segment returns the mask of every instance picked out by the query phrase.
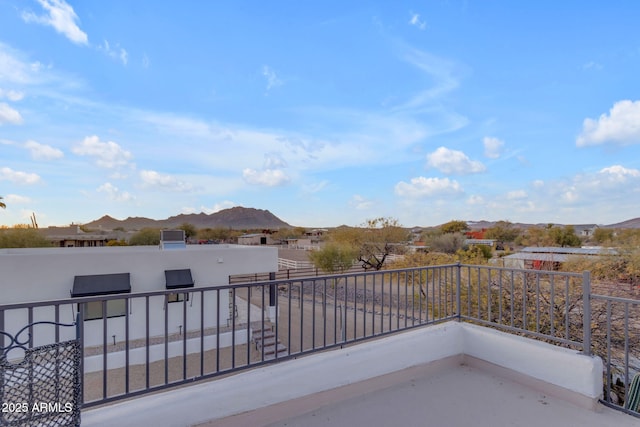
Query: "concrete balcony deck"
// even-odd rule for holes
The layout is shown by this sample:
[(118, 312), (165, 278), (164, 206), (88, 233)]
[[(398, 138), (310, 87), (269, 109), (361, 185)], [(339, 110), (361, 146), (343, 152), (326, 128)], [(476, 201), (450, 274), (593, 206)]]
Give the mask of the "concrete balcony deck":
[(599, 358), (585, 356), (572, 350), (466, 323), (448, 322), (439, 325), (421, 328), (368, 342), (266, 366), (224, 378), (125, 401), (111, 405), (84, 411), (82, 415), (83, 426), (137, 426), (144, 425), (167, 426), (221, 426), (272, 425), (276, 426), (369, 425), (497, 426), (506, 425), (529, 426), (638, 426), (640, 420), (597, 403), (602, 391), (602, 363)]

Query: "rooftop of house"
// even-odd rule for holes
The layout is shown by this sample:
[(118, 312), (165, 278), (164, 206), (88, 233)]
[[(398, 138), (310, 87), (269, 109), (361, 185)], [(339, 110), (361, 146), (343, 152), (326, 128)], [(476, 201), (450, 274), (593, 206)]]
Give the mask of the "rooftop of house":
[(598, 247), (582, 247), (578, 248), (572, 247), (525, 247), (520, 250), (520, 252), (533, 253), (563, 254), (580, 255), (611, 255), (616, 253), (614, 249), (610, 248)]
[[(25, 256), (37, 254), (42, 255), (58, 255), (69, 256), (75, 253), (92, 254), (125, 253), (142, 253), (157, 252), (160, 250), (158, 245), (145, 245), (141, 246), (108, 246), (87, 248), (81, 247), (57, 248), (59, 247), (47, 248), (0, 248), (0, 255), (25, 255)], [(243, 245), (227, 244), (219, 244), (217, 245), (184, 245), (180, 250), (189, 251), (206, 251), (213, 252), (236, 251), (249, 251), (251, 249)]]

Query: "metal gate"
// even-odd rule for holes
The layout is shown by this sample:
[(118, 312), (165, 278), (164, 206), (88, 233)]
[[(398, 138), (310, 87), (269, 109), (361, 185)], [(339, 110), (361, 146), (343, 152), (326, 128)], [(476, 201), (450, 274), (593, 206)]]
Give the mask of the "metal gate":
[[(82, 351), (79, 339), (66, 341), (29, 348), (31, 340), (30, 330), (37, 324), (45, 324), (61, 326), (76, 326), (51, 322), (35, 322), (24, 327), (15, 336), (0, 330), (0, 338), (9, 339), (9, 345), (0, 347), (0, 426), (44, 426), (80, 426), (81, 391), (80, 368)], [(25, 339), (21, 341), (20, 335), (26, 335)]]

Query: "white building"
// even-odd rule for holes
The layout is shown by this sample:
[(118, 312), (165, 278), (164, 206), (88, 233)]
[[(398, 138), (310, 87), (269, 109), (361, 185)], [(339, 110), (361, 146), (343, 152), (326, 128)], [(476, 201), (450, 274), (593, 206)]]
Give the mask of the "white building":
[[(228, 284), (229, 275), (276, 271), (278, 266), (277, 248), (233, 245), (193, 245), (178, 249), (162, 250), (155, 246), (123, 247), (3, 249), (0, 252), (0, 305), (89, 297), (99, 295), (107, 298), (106, 335), (101, 301), (85, 302), (84, 348), (103, 345), (106, 336), (109, 344), (125, 341), (128, 321), (129, 341), (168, 334), (225, 326), (230, 318), (229, 291), (199, 290)], [(13, 335), (29, 323), (55, 318), (53, 306), (29, 309), (8, 309), (0, 313), (0, 329)], [(58, 318), (61, 323), (73, 323), (81, 304), (67, 302), (58, 305)], [(47, 344), (51, 333), (39, 332), (49, 325), (40, 325), (35, 328), (33, 345)], [(75, 328), (64, 328), (60, 331), (63, 340), (75, 337)], [(229, 332), (220, 340), (220, 346), (230, 345), (231, 337)], [(153, 291), (165, 291), (169, 289), (177, 292), (170, 294), (143, 295)], [(247, 339), (246, 329), (244, 334), (237, 334), (237, 340)], [(127, 299), (117, 298), (118, 295), (126, 295)], [(120, 357), (110, 353), (110, 359)]]
[(270, 235), (265, 233), (255, 233), (253, 234), (246, 234), (238, 237), (238, 244), (243, 245), (255, 246), (256, 245), (273, 245), (277, 243), (274, 239), (272, 239)]

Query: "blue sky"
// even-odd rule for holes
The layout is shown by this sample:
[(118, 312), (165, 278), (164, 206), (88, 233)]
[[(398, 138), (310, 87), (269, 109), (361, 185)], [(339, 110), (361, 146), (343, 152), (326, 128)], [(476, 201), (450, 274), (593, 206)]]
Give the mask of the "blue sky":
[(41, 226), (88, 222), (106, 214), (119, 218), (142, 216), (160, 219), (181, 213), (211, 213), (234, 205), (266, 209), (295, 226), (359, 225), (369, 218), (392, 216), (405, 226), (431, 226), (455, 219), (547, 223), (613, 223), (640, 216), (640, 3), (635, 1), (379, 1), (269, 2), (0, 0), (0, 193), (8, 207), (0, 212), (0, 224), (27, 223), (34, 212)]

